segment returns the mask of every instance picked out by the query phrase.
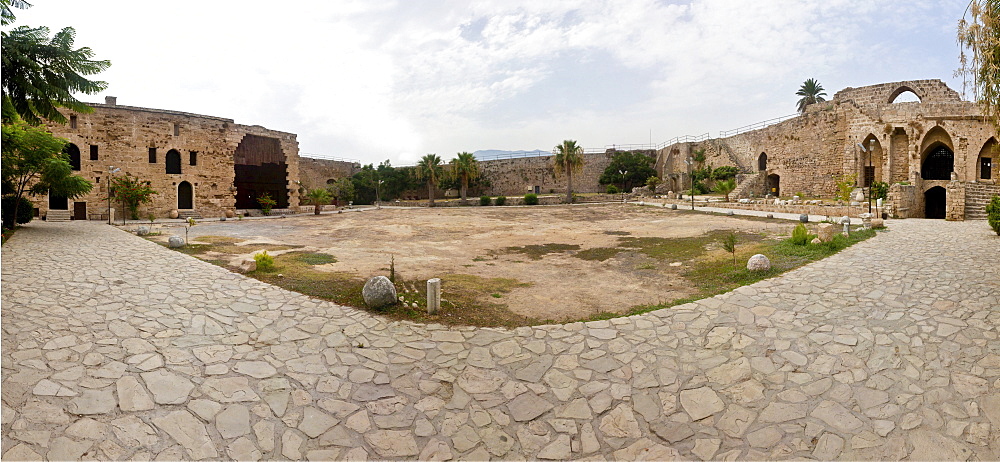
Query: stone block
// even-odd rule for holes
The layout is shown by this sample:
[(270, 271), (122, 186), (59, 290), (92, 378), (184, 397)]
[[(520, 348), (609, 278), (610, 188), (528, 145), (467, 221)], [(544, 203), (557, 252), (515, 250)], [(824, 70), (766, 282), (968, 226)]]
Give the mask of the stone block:
[(376, 276), (369, 279), (363, 287), (362, 293), (365, 303), (372, 308), (379, 308), (397, 303), (397, 294), (393, 283), (386, 276)]
[(836, 226), (831, 223), (822, 223), (817, 226), (817, 236), (821, 241), (826, 242), (831, 241), (836, 234)]
[(747, 269), (753, 271), (764, 271), (769, 270), (771, 266), (768, 258), (764, 255), (760, 254), (756, 254), (749, 259), (747, 263)]

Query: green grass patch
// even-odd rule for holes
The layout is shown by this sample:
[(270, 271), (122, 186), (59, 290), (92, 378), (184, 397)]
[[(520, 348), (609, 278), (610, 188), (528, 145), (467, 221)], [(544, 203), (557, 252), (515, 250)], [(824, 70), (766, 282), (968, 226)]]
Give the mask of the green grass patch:
[[(660, 261), (677, 261), (693, 259), (703, 254), (708, 246), (733, 232), (728, 230), (716, 230), (700, 236), (680, 238), (640, 237), (623, 236), (619, 237), (618, 247), (598, 247), (579, 251), (574, 254), (575, 257), (585, 260), (594, 261), (606, 261), (621, 252), (630, 251), (638, 252)], [(759, 234), (745, 233), (739, 233), (740, 242), (751, 242), (763, 240), (763, 236)]]
[(196, 241), (204, 243), (213, 244), (230, 245), (245, 241), (244, 239), (226, 236), (207, 235), (198, 237), (192, 239), (192, 241)]
[(507, 247), (502, 250), (506, 253), (517, 253), (522, 254), (533, 260), (539, 260), (548, 254), (559, 253), (570, 251), (579, 250), (581, 246), (574, 244), (569, 244), (547, 243), (549, 244), (532, 245)]
[(324, 253), (314, 252), (290, 252), (289, 254), (303, 263), (314, 266), (326, 264), (337, 263), (337, 259), (332, 255)]

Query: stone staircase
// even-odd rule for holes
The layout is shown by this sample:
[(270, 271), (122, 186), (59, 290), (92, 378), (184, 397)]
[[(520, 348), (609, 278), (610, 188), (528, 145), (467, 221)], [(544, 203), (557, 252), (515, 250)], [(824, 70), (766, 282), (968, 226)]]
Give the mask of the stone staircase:
[(987, 218), (985, 208), (992, 198), (994, 196), (1000, 195), (1000, 185), (992, 185), (976, 183), (966, 183), (966, 190), (965, 220), (984, 220)]
[(730, 198), (739, 198), (750, 197), (751, 194), (760, 195), (760, 193), (763, 189), (763, 181), (766, 176), (759, 172), (748, 174), (738, 174), (737, 177), (738, 185), (730, 194)]
[(189, 218), (202, 219), (203, 217), (195, 210), (178, 210), (178, 218), (185, 220)]
[(67, 222), (71, 221), (72, 217), (72, 212), (69, 210), (50, 210), (46, 213), (46, 222)]

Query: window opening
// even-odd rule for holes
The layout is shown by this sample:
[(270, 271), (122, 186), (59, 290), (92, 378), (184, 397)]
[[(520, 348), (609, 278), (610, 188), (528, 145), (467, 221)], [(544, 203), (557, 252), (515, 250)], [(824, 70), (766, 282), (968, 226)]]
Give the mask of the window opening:
[(148, 162), (151, 163), (156, 163), (157, 161), (156, 154), (156, 149), (155, 147), (151, 147), (148, 151), (149, 155), (149, 159)]

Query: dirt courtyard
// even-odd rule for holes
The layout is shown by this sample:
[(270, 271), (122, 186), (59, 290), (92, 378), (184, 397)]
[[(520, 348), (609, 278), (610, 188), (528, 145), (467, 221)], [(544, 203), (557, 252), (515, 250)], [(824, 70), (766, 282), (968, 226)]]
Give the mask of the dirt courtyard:
[[(392, 258), (397, 277), (413, 282), (449, 275), (471, 275), (484, 278), (509, 278), (524, 283), (504, 293), (483, 294), (489, 302), (505, 304), (511, 312), (540, 319), (560, 321), (580, 319), (601, 312), (624, 312), (633, 306), (665, 302), (689, 296), (697, 292), (681, 275), (697, 255), (690, 252), (671, 254), (672, 239), (697, 237), (713, 231), (730, 230), (746, 233), (785, 232), (791, 227), (787, 224), (623, 204), (599, 204), (591, 205), (519, 207), (389, 208), (313, 216), (307, 215), (284, 218), (200, 223), (189, 231), (193, 242), (200, 236), (222, 236), (243, 239), (249, 256), (256, 251), (253, 244), (279, 244), (303, 246), (300, 250), (328, 253), (337, 261), (315, 267), (318, 271), (345, 272), (364, 278), (386, 274)], [(656, 238), (658, 254), (621, 247), (628, 239), (645, 242)], [(719, 247), (714, 241), (706, 241), (699, 249)], [(444, 298), (449, 296), (445, 277)]]

